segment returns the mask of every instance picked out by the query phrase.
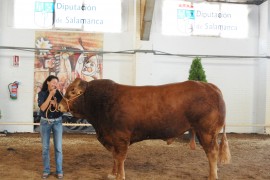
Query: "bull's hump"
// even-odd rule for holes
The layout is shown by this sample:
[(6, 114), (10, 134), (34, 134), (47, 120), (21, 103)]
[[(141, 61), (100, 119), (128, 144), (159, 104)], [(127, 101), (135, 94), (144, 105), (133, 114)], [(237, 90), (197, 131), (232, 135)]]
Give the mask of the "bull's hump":
[(93, 80), (88, 82), (90, 86), (91, 85), (105, 85), (110, 84), (112, 84), (110, 85), (115, 84), (115, 82), (109, 79), (96, 79), (98, 80)]

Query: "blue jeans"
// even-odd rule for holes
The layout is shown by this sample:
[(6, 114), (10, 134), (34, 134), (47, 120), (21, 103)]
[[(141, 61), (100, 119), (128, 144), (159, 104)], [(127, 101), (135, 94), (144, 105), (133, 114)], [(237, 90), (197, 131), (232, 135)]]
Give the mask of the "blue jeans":
[(63, 160), (62, 149), (62, 136), (63, 132), (62, 121), (62, 117), (60, 117), (51, 122), (47, 121), (48, 120), (42, 117), (41, 116), (40, 125), (40, 129), (42, 144), (42, 148), (43, 168), (43, 172), (46, 173), (50, 173), (50, 135), (52, 130), (53, 135), (54, 149), (55, 153), (56, 173), (57, 174), (63, 174), (62, 165)]

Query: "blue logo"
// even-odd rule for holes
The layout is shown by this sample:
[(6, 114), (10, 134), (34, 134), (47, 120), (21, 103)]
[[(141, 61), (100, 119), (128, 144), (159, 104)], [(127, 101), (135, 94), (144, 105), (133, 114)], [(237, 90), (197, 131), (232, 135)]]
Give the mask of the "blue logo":
[(35, 2), (35, 12), (40, 12), (53, 13), (54, 11), (54, 2), (37, 2), (39, 1)]
[(34, 13), (35, 11), (34, 17), (35, 15), (34, 20), (36, 25), (42, 28), (50, 28), (53, 24), (54, 5), (54, 2), (41, 2), (37, 1), (35, 2), (35, 6)]
[(177, 19), (195, 19), (194, 10), (179, 9), (177, 9)]

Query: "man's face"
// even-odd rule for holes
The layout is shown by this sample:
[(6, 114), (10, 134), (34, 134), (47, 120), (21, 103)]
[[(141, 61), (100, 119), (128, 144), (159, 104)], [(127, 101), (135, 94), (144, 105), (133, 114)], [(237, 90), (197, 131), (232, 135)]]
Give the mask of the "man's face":
[(59, 88), (58, 87), (58, 80), (56, 79), (52, 79), (51, 81), (47, 81), (49, 91), (55, 89)]

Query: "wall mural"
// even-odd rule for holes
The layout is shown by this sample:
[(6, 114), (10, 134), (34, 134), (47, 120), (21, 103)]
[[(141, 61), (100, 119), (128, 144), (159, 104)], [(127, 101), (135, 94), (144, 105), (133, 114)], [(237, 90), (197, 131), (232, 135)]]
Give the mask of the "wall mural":
[[(59, 89), (64, 95), (66, 90), (66, 89), (75, 78), (79, 77), (87, 81), (90, 81), (96, 79), (101, 79), (103, 74), (103, 70), (102, 66), (103, 56), (96, 53), (83, 53), (79, 51), (102, 51), (103, 47), (103, 34), (64, 32), (41, 31), (37, 31), (35, 37), (35, 47), (45, 49), (45, 50), (36, 51), (35, 57), (34, 70), (34, 122), (38, 124), (40, 119), (39, 112), (39, 108), (37, 104), (38, 93), (41, 89), (43, 81), (50, 75), (56, 75), (59, 79)], [(65, 131), (78, 131), (91, 132), (95, 130), (90, 126), (63, 126)], [(66, 113), (63, 117), (63, 123), (87, 123), (87, 121), (83, 119), (77, 119)], [(35, 126), (34, 130), (39, 132), (39, 126)]]

